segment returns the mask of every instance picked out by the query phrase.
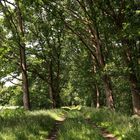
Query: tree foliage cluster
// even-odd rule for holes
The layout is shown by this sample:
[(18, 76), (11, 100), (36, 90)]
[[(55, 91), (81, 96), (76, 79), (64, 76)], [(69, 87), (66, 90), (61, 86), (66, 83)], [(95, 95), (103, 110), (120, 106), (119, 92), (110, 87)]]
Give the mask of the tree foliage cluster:
[[(18, 0), (11, 1), (7, 0), (1, 0), (0, 3), (0, 59), (0, 76), (1, 80), (0, 95), (0, 104), (24, 105), (25, 109), (38, 108), (53, 108), (68, 105), (77, 105), (79, 104), (97, 107), (104, 106), (127, 113), (131, 113), (140, 114), (140, 45), (139, 37), (140, 33), (139, 24), (140, 18), (139, 1), (135, 0), (130, 1), (122, 0), (106, 0), (102, 1), (92, 0), (33, 0), (26, 1)], [(14, 84), (10, 88), (5, 86), (8, 81)]]

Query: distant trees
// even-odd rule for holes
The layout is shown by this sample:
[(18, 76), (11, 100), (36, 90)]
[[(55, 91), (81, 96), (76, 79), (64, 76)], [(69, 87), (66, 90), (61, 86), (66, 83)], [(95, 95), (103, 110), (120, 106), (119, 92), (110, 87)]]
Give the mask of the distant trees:
[[(103, 41), (104, 37), (104, 31), (102, 31), (100, 30), (101, 26), (99, 22), (101, 22), (100, 16), (99, 10), (95, 8), (97, 8), (93, 1), (85, 1), (75, 0), (77, 1), (72, 1), (68, 3), (65, 10), (66, 10), (66, 16), (64, 20), (63, 18), (66, 27), (71, 30), (73, 34), (75, 34), (87, 49), (91, 52), (92, 58), (94, 62), (94, 72), (95, 74), (97, 70), (100, 71), (100, 77), (103, 82), (104, 87), (106, 96), (106, 104), (108, 107), (113, 109), (114, 108), (113, 97), (112, 89), (111, 80), (108, 74), (102, 72), (104, 69), (106, 64), (107, 54), (109, 53), (108, 50), (108, 46), (105, 46)], [(94, 88), (95, 84), (97, 89), (98, 89), (96, 82), (93, 86)], [(106, 50), (106, 54), (104, 53)]]

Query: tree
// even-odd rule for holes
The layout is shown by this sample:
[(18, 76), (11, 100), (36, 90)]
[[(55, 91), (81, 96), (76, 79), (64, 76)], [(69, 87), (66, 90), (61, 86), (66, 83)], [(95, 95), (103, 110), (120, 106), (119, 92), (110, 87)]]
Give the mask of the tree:
[(140, 99), (139, 76), (138, 72), (139, 66), (139, 45), (138, 39), (139, 33), (139, 26), (138, 28), (139, 15), (137, 12), (138, 2), (135, 1), (127, 2), (125, 0), (121, 0), (120, 2), (115, 1), (111, 2), (112, 1), (108, 0), (106, 3), (102, 4), (99, 2), (97, 2), (103, 14), (106, 18), (109, 24), (115, 32), (115, 42), (116, 44), (120, 44), (119, 46), (122, 51), (121, 52), (124, 61), (129, 70), (128, 73), (128, 78), (130, 85), (132, 97), (133, 107), (133, 112), (136, 114), (140, 114)]
[[(96, 10), (93, 1), (83, 1), (77, 0), (75, 1), (67, 1), (65, 8), (65, 13), (63, 14), (59, 14), (61, 15), (61, 19), (63, 20), (66, 27), (71, 30), (73, 34), (77, 35), (79, 39), (91, 53), (93, 59), (94, 59), (96, 67), (101, 71), (103, 71), (104, 68), (106, 63), (106, 58), (103, 52), (104, 48), (105, 49), (103, 44), (102, 41), (102, 34), (100, 31), (100, 25), (98, 25), (98, 21), (101, 19), (98, 19), (98, 10)], [(106, 95), (106, 103), (108, 107), (113, 109), (114, 107), (111, 82), (110, 78), (107, 74), (103, 73), (100, 76), (104, 84), (104, 87)]]
[[(14, 41), (19, 49), (20, 63), (20, 67), (22, 75), (23, 91), (23, 100), (24, 108), (29, 110), (30, 108), (29, 90), (28, 83), (27, 69), (26, 62), (26, 56), (25, 51), (26, 47), (25, 43), (25, 32), (23, 20), (23, 17), (20, 5), (18, 1), (15, 1), (15, 3), (10, 3), (7, 1), (0, 1), (0, 4), (2, 8), (3, 13), (5, 17), (5, 22), (6, 20), (8, 27), (9, 25), (9, 30), (11, 30), (11, 35), (14, 36)], [(11, 9), (11, 7), (7, 5), (9, 4), (15, 7), (13, 8), (15, 9)]]

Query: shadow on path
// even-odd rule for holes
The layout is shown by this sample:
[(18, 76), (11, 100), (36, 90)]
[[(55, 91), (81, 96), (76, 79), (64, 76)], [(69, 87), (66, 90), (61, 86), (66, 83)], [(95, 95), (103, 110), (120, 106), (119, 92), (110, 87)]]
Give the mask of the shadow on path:
[(65, 118), (60, 119), (62, 120), (56, 120), (56, 121), (53, 128), (52, 129), (47, 139), (45, 140), (57, 140), (58, 130), (59, 130), (59, 126), (62, 125), (63, 121), (64, 123)]

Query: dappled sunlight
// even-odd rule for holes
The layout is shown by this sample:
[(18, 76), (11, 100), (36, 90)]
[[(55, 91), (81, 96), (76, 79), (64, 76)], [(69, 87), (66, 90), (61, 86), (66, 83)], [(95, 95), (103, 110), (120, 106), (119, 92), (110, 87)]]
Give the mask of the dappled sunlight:
[(76, 0), (0, 0), (0, 140), (79, 140), (140, 140), (140, 28), (139, 24), (140, 18), (140, 0)]
[(68, 110), (63, 108), (64, 109), (59, 109), (31, 111), (25, 111), (22, 109), (8, 110), (10, 109), (3, 110), (0, 114), (0, 140), (37, 140), (35, 139), (42, 140), (48, 137), (48, 136), (56, 124), (56, 122), (61, 122), (59, 128), (58, 132), (58, 136), (57, 136), (59, 140), (65, 140), (66, 137), (67, 139), (68, 140), (72, 140), (70, 139), (77, 140), (93, 140), (91, 139), (100, 140), (104, 140), (103, 135), (102, 137), (101, 133), (104, 133), (104, 137), (110, 137), (110, 138), (114, 136), (118, 138), (120, 140), (126, 140), (130, 139), (135, 138), (135, 140), (139, 140), (140, 124), (140, 119), (134, 116), (130, 117), (122, 115), (118, 113), (111, 111), (106, 108), (100, 109), (91, 108), (87, 107), (82, 107), (81, 110), (75, 109)]
[(60, 128), (59, 132), (58, 137), (60, 140), (65, 140), (66, 137), (67, 139), (68, 140), (88, 140), (95, 139), (95, 140), (97, 139), (104, 140), (104, 139), (100, 134), (97, 129), (93, 129), (92, 125), (86, 123), (85, 119), (81, 112), (78, 111), (80, 110), (69, 110), (71, 111), (67, 112), (67, 118)]
[(63, 121), (64, 119), (64, 114), (58, 114), (58, 112), (53, 111), (55, 112), (51, 111), (47, 111), (47, 115), (55, 120), (59, 121)]
[(50, 115), (51, 113), (51, 111), (39, 110), (41, 111), (30, 111), (32, 112), (21, 110), (23, 109), (9, 110), (5, 109), (2, 113), (0, 113), (1, 120), (0, 118), (0, 130), (1, 128), (0, 135), (0, 139), (3, 140), (26, 140), (24, 139), (34, 140), (39, 139), (37, 140), (42, 140), (47, 137), (55, 122), (55, 119), (57, 119), (56, 115)]
[(61, 111), (55, 109), (53, 110), (45, 110), (33, 111), (29, 112), (29, 115), (32, 116), (41, 116), (41, 115), (45, 117), (48, 117), (54, 120), (59, 121), (63, 121), (65, 117), (64, 118), (64, 113)]

